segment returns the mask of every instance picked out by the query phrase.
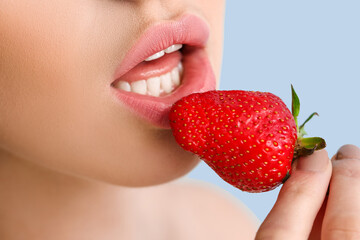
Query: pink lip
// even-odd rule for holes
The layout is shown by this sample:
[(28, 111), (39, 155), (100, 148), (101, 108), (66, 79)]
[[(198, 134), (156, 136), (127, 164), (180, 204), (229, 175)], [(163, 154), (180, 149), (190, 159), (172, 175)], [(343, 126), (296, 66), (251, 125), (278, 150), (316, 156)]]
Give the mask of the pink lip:
[(182, 16), (179, 20), (164, 23), (160, 23), (148, 29), (131, 49), (125, 57), (119, 67), (115, 72), (113, 84), (133, 68), (150, 56), (174, 44), (187, 44), (183, 51), (183, 63), (184, 71), (181, 85), (172, 94), (162, 97), (155, 97), (127, 92), (111, 87), (111, 89), (117, 98), (136, 115), (158, 127), (166, 128), (170, 128), (168, 117), (170, 108), (176, 101), (185, 96), (195, 92), (203, 92), (215, 89), (216, 83), (215, 76), (204, 48), (209, 36), (209, 29), (206, 23), (197, 16), (190, 14)]

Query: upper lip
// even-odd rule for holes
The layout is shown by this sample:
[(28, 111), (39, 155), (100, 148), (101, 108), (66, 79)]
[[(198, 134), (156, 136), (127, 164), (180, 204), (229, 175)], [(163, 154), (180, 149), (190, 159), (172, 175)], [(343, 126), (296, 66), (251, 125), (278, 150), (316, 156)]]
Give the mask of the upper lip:
[(125, 56), (120, 65), (116, 70), (114, 75), (115, 83), (120, 77), (150, 56), (169, 47), (174, 44), (184, 44), (196, 47), (204, 47), (209, 37), (209, 28), (205, 22), (200, 18), (192, 14), (185, 14), (180, 19), (166, 22), (162, 22), (155, 25), (146, 30), (144, 34), (136, 42)]

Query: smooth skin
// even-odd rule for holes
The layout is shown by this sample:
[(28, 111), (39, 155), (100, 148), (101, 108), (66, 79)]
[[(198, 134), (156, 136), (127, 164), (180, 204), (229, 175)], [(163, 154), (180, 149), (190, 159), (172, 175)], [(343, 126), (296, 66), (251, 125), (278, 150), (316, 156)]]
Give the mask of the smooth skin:
[[(247, 208), (222, 190), (204, 183), (186, 180), (181, 178), (198, 164), (199, 159), (181, 149), (174, 140), (169, 130), (158, 129), (135, 117), (114, 99), (110, 90), (113, 73), (133, 44), (149, 26), (158, 22), (175, 19), (185, 13), (193, 13), (204, 19), (209, 25), (211, 33), (206, 49), (218, 80), (220, 75), (223, 37), (224, 0), (123, 0), (111, 1), (89, 0), (61, 0), (41, 1), (1, 0), (0, 5), (0, 203), (0, 240), (14, 240), (145, 239), (253, 239), (260, 223)], [(274, 208), (258, 232), (258, 239), (280, 239), (284, 236), (297, 236), (301, 239), (306, 239), (312, 227), (313, 221), (323, 201), (331, 173), (331, 164), (327, 164), (322, 171), (297, 170), (284, 186)], [(344, 160), (349, 164), (334, 164), (334, 168), (330, 194), (324, 218), (319, 217), (323, 236), (336, 238), (341, 234), (354, 234), (358, 220), (355, 212), (356, 196), (348, 197), (354, 188), (342, 188), (343, 184), (357, 177), (358, 157), (352, 149), (344, 149), (341, 155), (354, 160)], [(318, 162), (328, 162), (327, 154), (323, 151), (309, 158)], [(298, 202), (298, 207), (291, 206), (293, 202)], [(339, 215), (341, 222), (334, 224)], [(301, 225), (300, 230), (294, 227)]]

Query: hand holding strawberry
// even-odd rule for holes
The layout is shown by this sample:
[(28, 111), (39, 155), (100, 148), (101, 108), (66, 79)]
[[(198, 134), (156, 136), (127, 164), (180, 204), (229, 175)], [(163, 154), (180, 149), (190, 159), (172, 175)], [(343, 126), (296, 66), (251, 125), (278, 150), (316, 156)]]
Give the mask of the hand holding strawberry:
[(292, 114), (280, 98), (270, 93), (242, 91), (214, 91), (192, 94), (180, 100), (173, 105), (170, 114), (170, 123), (176, 140), (185, 150), (190, 151), (198, 155), (223, 179), (234, 186), (244, 191), (253, 192), (262, 192), (271, 190), (278, 186), (288, 178), (291, 173), (291, 165), (294, 159), (311, 154), (316, 150), (324, 148), (326, 144), (322, 138), (305, 138), (304, 126), (316, 113), (312, 114), (302, 125), (298, 127), (297, 118), (299, 113), (300, 103), (296, 93), (292, 87), (293, 102)]

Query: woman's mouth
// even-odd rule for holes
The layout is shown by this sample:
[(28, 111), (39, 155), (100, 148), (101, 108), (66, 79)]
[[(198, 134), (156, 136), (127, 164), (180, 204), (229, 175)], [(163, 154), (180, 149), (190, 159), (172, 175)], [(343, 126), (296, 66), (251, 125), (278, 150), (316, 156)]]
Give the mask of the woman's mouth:
[(168, 117), (169, 111), (173, 103), (185, 96), (195, 92), (202, 92), (216, 89), (216, 83), (215, 77), (207, 55), (204, 49), (206, 43), (209, 35), (209, 29), (205, 22), (196, 16), (188, 14), (176, 21), (161, 23), (149, 28), (132, 48), (126, 56), (116, 72), (114, 77), (115, 81), (111, 84), (111, 89), (117, 99), (136, 115), (157, 127), (170, 128)]
[(168, 48), (154, 54), (122, 76), (113, 83), (113, 86), (118, 89), (128, 92), (157, 97), (162, 97), (170, 94), (180, 85), (183, 71), (182, 61), (181, 63), (182, 54), (178, 50), (182, 49), (182, 44), (174, 44)]

